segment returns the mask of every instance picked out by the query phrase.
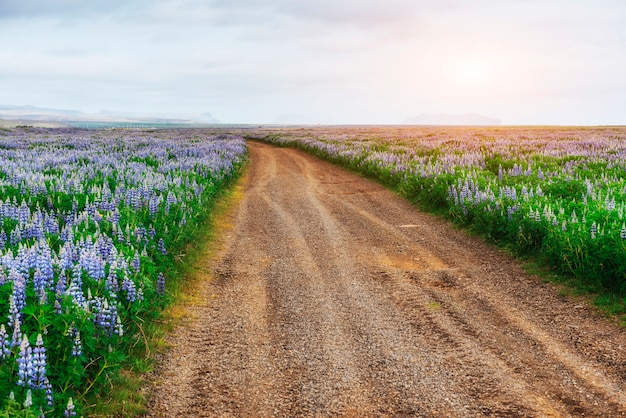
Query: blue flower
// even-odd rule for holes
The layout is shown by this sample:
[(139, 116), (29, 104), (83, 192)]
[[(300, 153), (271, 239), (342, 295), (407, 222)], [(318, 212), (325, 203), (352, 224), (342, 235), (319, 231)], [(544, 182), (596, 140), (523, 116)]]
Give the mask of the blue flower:
[(18, 378), (17, 385), (24, 387), (33, 387), (34, 366), (33, 363), (33, 354), (27, 336), (24, 334), (20, 347), (17, 359), (18, 369)]
[(6, 359), (11, 353), (10, 346), (11, 348), (11, 342), (9, 341), (8, 334), (6, 331), (4, 324), (0, 325), (0, 359)]
[(13, 281), (13, 290), (12, 297), (15, 304), (16, 309), (21, 319), (21, 313), (23, 309), (26, 304), (26, 281), (24, 276), (14, 269), (11, 269), (9, 279)]
[(33, 372), (33, 388), (40, 389), (45, 389), (47, 380), (46, 375), (47, 360), (46, 355), (46, 350), (43, 344), (43, 339), (41, 334), (38, 334), (35, 347), (33, 350), (33, 356), (32, 358), (34, 371)]
[(73, 403), (72, 397), (71, 396), (68, 400), (68, 402), (66, 408), (65, 408), (63, 416), (67, 418), (71, 417), (75, 417), (76, 415), (75, 407)]
[(133, 281), (126, 275), (125, 275), (123, 280), (122, 283), (121, 287), (126, 293), (126, 297), (129, 302), (135, 302), (137, 298), (137, 290), (135, 285)]
[(75, 331), (74, 334), (72, 349), (72, 356), (77, 357), (81, 356), (82, 354), (82, 343), (79, 331)]
[(159, 273), (158, 275), (156, 287), (157, 294), (162, 295), (165, 293), (165, 276), (162, 274), (164, 273)]
[(131, 267), (137, 272), (139, 272), (141, 265), (140, 258), (138, 252), (135, 252), (134, 258), (133, 259), (131, 263)]
[(160, 238), (158, 242), (158, 249), (163, 255), (167, 255), (168, 253), (167, 248), (166, 250), (163, 238)]

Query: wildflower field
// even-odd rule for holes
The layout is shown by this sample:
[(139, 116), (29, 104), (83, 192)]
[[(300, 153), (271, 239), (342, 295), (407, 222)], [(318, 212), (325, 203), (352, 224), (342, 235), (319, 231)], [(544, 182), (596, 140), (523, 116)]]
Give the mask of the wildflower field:
[(623, 306), (626, 295), (626, 128), (567, 128), (513, 127), (507, 128), (363, 127), (339, 128), (258, 129), (247, 137), (282, 145), (295, 146), (393, 186), (410, 199), (430, 209), (443, 214), (519, 254), (537, 256), (556, 272), (575, 279), (582, 288), (618, 299)]
[(117, 369), (142, 337), (142, 323), (153, 317), (168, 301), (168, 280), (176, 258), (183, 252), (198, 225), (205, 217), (213, 199), (235, 174), (246, 158), (245, 142), (241, 137), (210, 134), (194, 130), (167, 130), (151, 132), (17, 129), (0, 131), (0, 416), (74, 416), (81, 413), (81, 400), (90, 393), (105, 390), (102, 383), (108, 373)]

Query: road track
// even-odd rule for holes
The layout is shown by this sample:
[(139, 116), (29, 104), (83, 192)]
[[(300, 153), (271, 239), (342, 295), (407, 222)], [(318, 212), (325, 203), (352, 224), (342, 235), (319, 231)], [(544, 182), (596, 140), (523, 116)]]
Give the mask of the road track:
[(193, 320), (176, 330), (170, 338), (173, 347), (160, 362), (149, 416), (283, 417), (390, 416), (477, 417), (482, 416), (530, 417), (626, 417), (626, 332), (578, 301), (560, 296), (554, 287), (526, 274), (513, 259), (435, 217), (425, 214), (381, 186), (297, 150), (250, 142), (251, 161), (243, 198), (235, 213), (234, 224), (218, 257), (205, 261), (214, 278), (201, 286), (202, 303), (189, 307)]

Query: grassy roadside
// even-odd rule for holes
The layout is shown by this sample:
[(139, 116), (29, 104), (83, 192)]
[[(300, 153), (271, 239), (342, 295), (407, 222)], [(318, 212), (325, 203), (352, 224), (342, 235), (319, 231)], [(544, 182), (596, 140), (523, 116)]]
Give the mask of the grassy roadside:
[(199, 229), (186, 248), (185, 254), (181, 254), (174, 266), (174, 271), (170, 272), (171, 278), (166, 285), (166, 292), (170, 300), (169, 304), (154, 321), (143, 323), (140, 328), (142, 336), (120, 372), (110, 377), (106, 383), (107, 389), (103, 397), (101, 392), (98, 398), (89, 399), (90, 403), (86, 405), (85, 412), (88, 416), (99, 417), (121, 416), (125, 417), (140, 416), (146, 414), (150, 397), (150, 388), (154, 383), (156, 359), (165, 354), (168, 348), (166, 336), (178, 326), (191, 319), (187, 308), (200, 302), (199, 291), (202, 283), (213, 278), (207, 266), (207, 261), (215, 257), (225, 243), (226, 232), (233, 227), (235, 209), (243, 197), (243, 187), (245, 183), (247, 165), (244, 165), (215, 199), (211, 207), (207, 209), (208, 215)]
[(557, 286), (557, 292), (564, 297), (570, 297), (595, 307), (602, 315), (626, 328), (626, 299), (618, 296), (606, 290), (591, 286), (579, 278), (556, 273), (551, 267), (549, 263), (539, 255), (519, 254), (505, 244), (495, 241), (485, 234), (469, 226), (461, 225), (450, 216), (449, 212), (427, 202), (421, 201), (411, 194), (411, 189), (405, 187), (394, 178), (388, 178), (378, 177), (370, 171), (361, 168), (357, 161), (338, 157), (334, 157), (322, 150), (303, 144), (298, 141), (286, 142), (278, 142), (270, 135), (264, 137), (260, 136), (249, 135), (243, 137), (247, 140), (264, 142), (275, 146), (295, 148), (342, 167), (353, 173), (377, 182), (403, 198), (408, 200), (421, 210), (435, 215), (450, 222), (454, 226), (491, 244), (519, 260), (523, 268), (543, 282), (551, 283)]

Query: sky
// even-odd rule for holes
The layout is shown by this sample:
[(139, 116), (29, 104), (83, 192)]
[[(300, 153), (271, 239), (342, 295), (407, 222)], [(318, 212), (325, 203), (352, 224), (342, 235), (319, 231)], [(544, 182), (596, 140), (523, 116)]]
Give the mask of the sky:
[(617, 0), (177, 0), (0, 0), (0, 104), (21, 105), (78, 110), (95, 113), (103, 110), (142, 113), (210, 113), (224, 123), (395, 124), (421, 114), (454, 114), (475, 113), (500, 119), (503, 124), (594, 125), (626, 124), (626, 1)]

